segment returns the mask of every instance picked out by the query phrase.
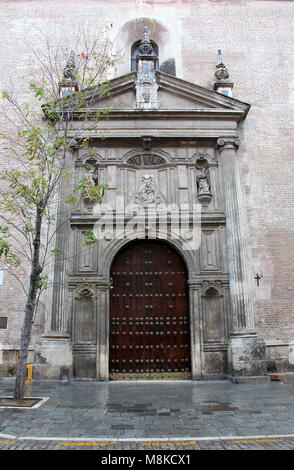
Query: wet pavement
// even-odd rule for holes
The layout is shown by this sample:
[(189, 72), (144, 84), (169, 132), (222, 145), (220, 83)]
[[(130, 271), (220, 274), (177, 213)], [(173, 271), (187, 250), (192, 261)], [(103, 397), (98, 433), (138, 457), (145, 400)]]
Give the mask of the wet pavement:
[[(84, 449), (93, 450), (120, 449), (140, 450), (235, 449), (294, 449), (294, 376), (289, 375), (286, 382), (256, 382), (236, 384), (227, 381), (129, 382), (83, 382), (73, 381), (66, 385), (55, 382), (38, 382), (34, 381), (26, 386), (26, 396), (48, 398), (36, 409), (0, 408), (0, 450), (7, 450), (63, 450)], [(0, 383), (0, 396), (13, 396), (14, 380), (2, 379)]]

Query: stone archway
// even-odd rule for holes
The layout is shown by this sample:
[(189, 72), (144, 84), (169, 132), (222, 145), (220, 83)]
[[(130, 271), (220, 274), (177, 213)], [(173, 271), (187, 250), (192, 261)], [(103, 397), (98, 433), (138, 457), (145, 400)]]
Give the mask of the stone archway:
[(113, 280), (113, 288), (110, 293), (109, 344), (109, 379), (114, 380), (150, 380), (167, 379), (174, 380), (191, 378), (190, 340), (189, 321), (189, 307), (187, 277), (187, 271), (183, 260), (176, 250), (166, 243), (158, 240), (136, 240), (126, 246), (116, 255), (111, 268), (111, 276)]

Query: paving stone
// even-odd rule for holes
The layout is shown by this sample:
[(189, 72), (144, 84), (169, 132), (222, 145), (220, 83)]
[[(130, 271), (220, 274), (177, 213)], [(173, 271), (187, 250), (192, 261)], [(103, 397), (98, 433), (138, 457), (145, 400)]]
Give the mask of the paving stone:
[[(223, 381), (212, 383), (189, 382), (152, 384), (116, 383), (70, 383), (65, 390), (59, 383), (51, 384), (46, 388), (36, 383), (32, 383), (32, 396), (50, 396), (50, 400), (35, 411), (0, 409), (1, 433), (20, 436), (43, 437), (58, 437), (129, 438), (148, 437), (152, 438), (195, 437), (237, 435), (235, 436), (289, 434), (294, 434), (294, 413), (291, 402), (294, 390), (294, 380), (288, 380), (283, 389), (267, 384), (255, 383), (238, 385)], [(269, 449), (272, 444), (276, 448), (293, 448), (293, 441), (289, 440), (279, 443), (255, 444)], [(221, 449), (236, 448), (237, 444), (216, 442), (215, 446)], [(0, 395), (9, 395), (9, 386), (0, 382)], [(213, 447), (211, 443), (199, 444), (198, 448)], [(243, 448), (251, 448), (252, 444), (242, 444)], [(11, 444), (10, 449), (17, 448), (21, 445)], [(137, 448), (139, 444), (131, 443)], [(81, 406), (80, 397), (83, 397)]]

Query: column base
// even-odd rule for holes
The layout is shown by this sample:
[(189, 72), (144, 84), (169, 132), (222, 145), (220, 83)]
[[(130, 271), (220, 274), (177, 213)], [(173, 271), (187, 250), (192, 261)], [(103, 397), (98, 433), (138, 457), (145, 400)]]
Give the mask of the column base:
[(43, 379), (51, 379), (60, 380), (67, 383), (72, 376), (72, 346), (69, 335), (63, 332), (59, 332), (51, 331), (53, 332), (48, 332), (42, 335), (41, 341), (35, 345), (34, 370), (34, 378)]
[(264, 340), (257, 337), (258, 336), (251, 331), (247, 334), (244, 332), (235, 333), (229, 337), (228, 360), (228, 376), (232, 378), (241, 377), (250, 377), (265, 376), (267, 372), (266, 349)]

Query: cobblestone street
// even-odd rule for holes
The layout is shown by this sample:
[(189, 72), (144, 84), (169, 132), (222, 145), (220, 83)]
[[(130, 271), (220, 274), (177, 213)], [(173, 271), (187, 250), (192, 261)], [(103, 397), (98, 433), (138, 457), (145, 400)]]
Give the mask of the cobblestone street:
[[(294, 411), (293, 404), (294, 378), (289, 374), (286, 382), (256, 382), (235, 384), (225, 381), (194, 382), (190, 381), (172, 382), (140, 382), (134, 383), (112, 382), (72, 382), (66, 385), (54, 382), (35, 382), (27, 385), (26, 396), (48, 398), (39, 407), (34, 409), (0, 408), (0, 450), (7, 450), (142, 450), (146, 451), (173, 450), (249, 450), (272, 449), (277, 450), (294, 449)], [(5, 379), (0, 381), (0, 396), (12, 396), (14, 381)]]

